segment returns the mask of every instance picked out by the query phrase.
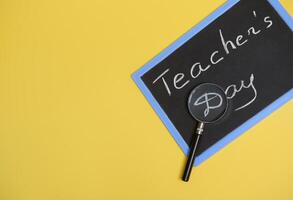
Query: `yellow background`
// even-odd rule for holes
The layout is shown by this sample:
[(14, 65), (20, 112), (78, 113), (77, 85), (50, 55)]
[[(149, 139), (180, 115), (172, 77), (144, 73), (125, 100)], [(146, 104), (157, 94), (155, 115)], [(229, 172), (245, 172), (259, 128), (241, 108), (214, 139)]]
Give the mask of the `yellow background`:
[[(207, 161), (193, 170), (191, 181), (187, 184), (179, 180), (186, 160), (183, 153), (145, 99), (130, 77), (132, 73), (189, 29), (225, 2), (222, 0), (173, 0), (149, 0), (145, 1), (131, 0), (115, 1), (103, 0), (0, 0), (0, 200), (110, 200), (115, 199), (136, 200), (187, 199), (210, 200), (245, 200), (249, 199), (262, 200), (293, 200), (293, 130), (292, 125), (293, 105), (292, 101), (271, 115)], [(293, 0), (281, 0), (289, 12), (293, 14)]]

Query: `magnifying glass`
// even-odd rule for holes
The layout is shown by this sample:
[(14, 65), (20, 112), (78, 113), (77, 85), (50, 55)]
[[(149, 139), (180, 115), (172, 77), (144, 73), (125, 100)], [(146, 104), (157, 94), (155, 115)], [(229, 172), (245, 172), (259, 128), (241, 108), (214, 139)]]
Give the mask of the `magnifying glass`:
[(215, 84), (211, 83), (203, 83), (194, 88), (191, 92), (188, 99), (188, 109), (193, 118), (198, 122), (197, 127), (195, 133), (196, 134), (191, 143), (189, 155), (183, 176), (182, 180), (186, 182), (188, 181), (190, 176), (193, 165), (195, 158), (196, 149), (198, 145), (200, 137), (202, 135), (205, 124), (213, 123), (221, 119), (225, 114), (227, 110), (228, 106), (228, 102), (227, 97), (224, 90), (219, 86)]

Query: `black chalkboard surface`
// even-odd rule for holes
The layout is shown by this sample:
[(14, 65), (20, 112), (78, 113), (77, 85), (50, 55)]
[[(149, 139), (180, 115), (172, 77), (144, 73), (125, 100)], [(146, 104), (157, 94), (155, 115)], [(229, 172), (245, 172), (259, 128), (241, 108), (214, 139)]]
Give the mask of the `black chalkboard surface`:
[(197, 153), (202, 156), (195, 164), (198, 164), (280, 106), (292, 98), (293, 76), (293, 49), (292, 18), (283, 10), (278, 1), (256, 0), (242, 0), (238, 1), (229, 1), (201, 24), (190, 31), (132, 76), (173, 135), (177, 142), (186, 154), (194, 131), (196, 123), (188, 111), (187, 104), (187, 99), (191, 89), (202, 83), (214, 83), (224, 88), (229, 101), (229, 115), (215, 124), (206, 126), (204, 135), (200, 142)]

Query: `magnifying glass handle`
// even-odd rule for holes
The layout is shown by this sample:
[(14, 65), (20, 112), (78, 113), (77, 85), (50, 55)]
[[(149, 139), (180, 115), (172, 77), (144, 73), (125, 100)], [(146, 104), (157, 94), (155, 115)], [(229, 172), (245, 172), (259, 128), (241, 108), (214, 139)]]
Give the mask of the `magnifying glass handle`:
[(201, 136), (203, 131), (204, 123), (200, 122), (199, 121), (196, 131), (196, 138), (194, 138), (189, 154), (189, 155), (184, 172), (182, 179), (183, 181), (188, 182), (192, 169), (195, 158), (195, 155), (197, 147), (200, 137)]

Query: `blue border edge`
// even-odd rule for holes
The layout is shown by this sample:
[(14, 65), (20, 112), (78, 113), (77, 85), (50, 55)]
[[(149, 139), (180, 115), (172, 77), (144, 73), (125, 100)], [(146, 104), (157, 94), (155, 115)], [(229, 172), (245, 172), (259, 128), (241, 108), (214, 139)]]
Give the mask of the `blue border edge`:
[[(143, 66), (138, 70), (132, 74), (132, 78), (139, 88), (151, 105), (157, 114), (163, 122), (173, 137), (186, 156), (188, 154), (189, 148), (185, 141), (161, 107), (144, 83), (141, 78), (145, 73), (155, 66), (164, 59), (199, 32), (224, 13), (240, 1), (241, 0), (228, 0), (228, 1), (206, 18), (197, 25), (192, 28), (168, 47)], [(293, 88), (286, 93), (280, 97), (261, 111), (228, 134), (223, 138), (196, 157), (194, 165), (197, 166), (202, 163), (225, 146), (234, 140), (246, 131), (252, 127), (270, 114), (288, 102), (293, 98)], [(293, 32), (293, 22), (292, 18), (283, 7), (278, 0), (267, 0), (278, 13), (287, 24)]]

